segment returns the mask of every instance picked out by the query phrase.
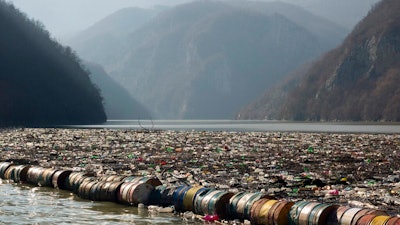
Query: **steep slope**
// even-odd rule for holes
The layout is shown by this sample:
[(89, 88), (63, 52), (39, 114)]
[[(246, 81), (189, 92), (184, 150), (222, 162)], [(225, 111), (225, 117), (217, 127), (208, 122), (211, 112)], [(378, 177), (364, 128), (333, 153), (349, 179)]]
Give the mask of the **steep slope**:
[(107, 63), (111, 59), (115, 57), (113, 56), (125, 47), (123, 43), (126, 36), (133, 32), (165, 9), (165, 7), (158, 7), (151, 9), (145, 9), (132, 7), (122, 9), (108, 16), (72, 38), (66, 41), (66, 44), (71, 46), (80, 56), (86, 60), (103, 64)]
[(28, 20), (23, 14), (7, 3), (0, 1), (0, 44), (0, 126), (51, 125), (81, 123), (100, 123), (106, 120), (101, 97), (97, 89), (91, 82), (86, 71), (82, 69), (76, 56), (72, 53), (70, 48), (65, 48), (49, 38), (49, 34), (41, 28), (40, 24)]
[(130, 95), (127, 91), (113, 80), (104, 70), (100, 65), (94, 63), (84, 62), (91, 74), (91, 79), (93, 82), (100, 90), (104, 99), (104, 106), (106, 114), (108, 119), (152, 119), (150, 112), (144, 108), (144, 106), (133, 98)]
[[(304, 77), (298, 85), (286, 92), (286, 97), (275, 110), (280, 112), (277, 118), (272, 118), (272, 110), (256, 113), (264, 118), (299, 120), (360, 120), (375, 121), (379, 120), (394, 121), (400, 121), (400, 16), (398, 12), (400, 8), (400, 2), (396, 0), (385, 0), (378, 4), (374, 8), (362, 22), (356, 26), (353, 32), (349, 35), (341, 46), (327, 54), (302, 75)], [(248, 108), (246, 112), (241, 112), (241, 116), (247, 117), (247, 112), (258, 110)]]
[(127, 41), (127, 48), (113, 60), (104, 65), (107, 72), (150, 110), (157, 118), (184, 119), (223, 119), (232, 118), (242, 105), (259, 95), (265, 87), (276, 82), (292, 69), (328, 49), (331, 40), (325, 40), (306, 28), (306, 23), (303, 27), (292, 21), (277, 10), (273, 10), (266, 13), (257, 10), (232, 4), (213, 1), (198, 1), (176, 7), (163, 13), (132, 34)]

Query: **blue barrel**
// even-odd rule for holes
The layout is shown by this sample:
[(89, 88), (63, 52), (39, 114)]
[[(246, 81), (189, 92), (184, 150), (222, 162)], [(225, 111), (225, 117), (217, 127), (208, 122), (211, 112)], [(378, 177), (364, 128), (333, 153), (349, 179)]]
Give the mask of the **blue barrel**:
[(155, 205), (164, 206), (164, 207), (173, 205), (173, 194), (177, 188), (178, 187), (170, 187), (162, 185), (158, 185), (160, 186), (155, 187), (150, 196), (149, 204), (151, 205)]
[(189, 186), (179, 186), (175, 191), (173, 195), (173, 203), (176, 211), (183, 211), (183, 205), (184, 197), (188, 190), (189, 190), (193, 187)]
[(202, 208), (202, 202), (205, 197), (211, 192), (215, 190), (216, 189), (211, 189), (207, 188), (197, 193), (194, 199), (194, 210), (193, 210), (195, 214), (200, 215), (204, 215)]
[(224, 191), (211, 191), (203, 198), (202, 203), (202, 211), (204, 215), (218, 215), (219, 219), (224, 219), (228, 218), (229, 212), (229, 203), (230, 199), (234, 194), (230, 192)]
[(248, 192), (239, 192), (232, 196), (229, 202), (229, 217), (232, 219), (238, 219), (239, 217), (237, 213), (237, 205), (239, 201), (244, 195), (250, 193)]

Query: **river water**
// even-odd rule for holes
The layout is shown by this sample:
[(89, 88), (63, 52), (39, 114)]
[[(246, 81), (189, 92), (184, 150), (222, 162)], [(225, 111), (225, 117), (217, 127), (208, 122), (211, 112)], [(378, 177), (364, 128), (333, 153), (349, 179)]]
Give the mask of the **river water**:
[(110, 202), (95, 202), (81, 199), (75, 195), (66, 191), (43, 187), (37, 187), (29, 185), (16, 184), (0, 179), (0, 224), (16, 224), (20, 225), (25, 224), (89, 224), (87, 225), (126, 224), (146, 225), (149, 224), (164, 224), (168, 225), (173, 224), (187, 224), (181, 218), (172, 214), (165, 214), (152, 215), (145, 209), (139, 209), (136, 207), (125, 206)]
[(150, 129), (173, 130), (194, 130), (217, 131), (237, 131), (248, 132), (253, 131), (270, 132), (274, 131), (281, 132), (322, 132), (345, 133), (400, 133), (400, 123), (393, 123), (375, 122), (367, 123), (363, 122), (341, 123), (328, 122), (324, 123), (304, 122), (293, 122), (271, 121), (239, 120), (153, 120), (108, 120), (106, 123), (97, 125), (82, 125), (70, 126), (68, 127), (81, 128), (95, 128), (118, 129)]

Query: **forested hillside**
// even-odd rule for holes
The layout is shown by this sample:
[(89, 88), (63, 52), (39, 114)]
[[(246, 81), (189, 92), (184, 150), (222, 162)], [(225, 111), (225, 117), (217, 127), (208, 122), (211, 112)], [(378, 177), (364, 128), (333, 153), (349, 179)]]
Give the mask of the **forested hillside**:
[(101, 95), (98, 90), (92, 83), (86, 71), (82, 69), (79, 60), (70, 48), (65, 48), (50, 38), (49, 33), (44, 30), (40, 23), (31, 21), (22, 13), (6, 2), (0, 0), (0, 106), (0, 126), (39, 126), (67, 124), (98, 123), (103, 122), (107, 119), (103, 108)]

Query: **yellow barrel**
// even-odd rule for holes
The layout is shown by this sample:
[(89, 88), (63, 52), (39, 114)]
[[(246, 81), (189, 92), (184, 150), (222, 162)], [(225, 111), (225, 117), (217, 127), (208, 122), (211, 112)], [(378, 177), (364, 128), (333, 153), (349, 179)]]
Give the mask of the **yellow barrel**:
[(371, 225), (385, 225), (390, 218), (391, 218), (390, 216), (386, 216), (380, 215), (381, 216), (377, 216), (374, 218), (373, 219), (370, 224)]
[(194, 207), (194, 200), (195, 196), (199, 190), (204, 189), (204, 187), (200, 186), (196, 186), (198, 187), (193, 187), (188, 190), (184, 196), (183, 201), (183, 210), (186, 211), (193, 211)]
[(257, 220), (257, 224), (269, 224), (269, 217), (268, 219), (269, 212), (274, 205), (278, 203), (278, 201), (276, 200), (270, 200), (263, 204), (263, 205), (260, 209), (259, 214), (259, 218)]

